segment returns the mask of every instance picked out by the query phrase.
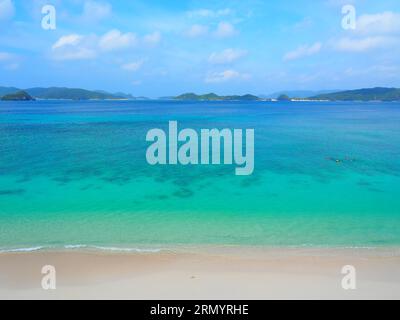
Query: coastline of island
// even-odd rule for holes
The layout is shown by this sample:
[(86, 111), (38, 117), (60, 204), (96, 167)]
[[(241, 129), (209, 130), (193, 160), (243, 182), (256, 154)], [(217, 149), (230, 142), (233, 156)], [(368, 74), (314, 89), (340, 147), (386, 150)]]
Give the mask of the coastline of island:
[(14, 93), (7, 94), (0, 98), (1, 101), (35, 101), (36, 99), (29, 95), (27, 92), (23, 91), (18, 91)]
[(136, 97), (131, 94), (121, 93), (112, 93), (102, 90), (91, 91), (86, 89), (59, 87), (42, 88), (20, 89), (13, 87), (0, 87), (0, 100), (13, 101), (55, 100), (82, 101), (80, 100), (93, 101), (137, 101), (156, 100), (179, 101), (210, 101), (214, 102), (223, 101), (227, 102), (232, 101), (257, 102), (255, 101), (274, 102), (396, 102), (400, 101), (400, 89), (380, 87), (361, 89), (329, 92), (310, 96), (295, 96), (296, 92), (293, 92), (294, 96), (290, 97), (289, 94), (281, 93), (274, 95), (267, 96), (250, 94), (238, 95), (219, 95), (215, 93), (202, 94), (190, 93), (186, 93), (176, 96), (163, 97), (152, 99), (147, 97), (141, 96)]
[[(196, 251), (158, 252), (154, 253), (126, 252), (105, 252), (85, 250), (46, 251), (30, 252), (0, 253), (0, 274), (6, 274), (8, 278), (1, 280), (0, 298), (7, 299), (19, 298), (24, 299), (168, 299), (176, 300), (185, 299), (354, 299), (397, 299), (400, 295), (400, 275), (397, 271), (400, 266), (400, 256), (398, 250), (350, 248), (301, 248), (207, 247)], [(357, 265), (358, 275), (362, 281), (358, 290), (345, 290), (342, 286), (342, 268), (347, 265)], [(40, 269), (49, 263), (57, 269), (57, 289), (48, 291), (42, 290)]]

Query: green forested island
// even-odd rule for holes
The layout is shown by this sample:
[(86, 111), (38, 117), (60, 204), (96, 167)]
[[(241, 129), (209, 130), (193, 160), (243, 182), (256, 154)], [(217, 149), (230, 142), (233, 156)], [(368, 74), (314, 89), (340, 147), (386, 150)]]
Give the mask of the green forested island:
[(0, 97), (16, 93), (22, 91), (26, 92), (29, 95), (37, 99), (49, 99), (82, 100), (109, 100), (136, 99), (132, 95), (121, 93), (113, 94), (103, 91), (92, 91), (83, 89), (75, 88), (54, 87), (46, 88), (31, 88), (23, 90), (17, 88), (11, 87), (0, 87)]
[[(178, 96), (165, 98), (163, 99), (182, 101), (277, 101), (338, 101), (400, 101), (400, 89), (392, 88), (378, 87), (374, 88), (332, 92), (315, 95), (307, 98), (296, 96), (294, 92), (289, 97), (289, 94), (282, 93), (275, 99), (257, 96), (249, 94), (243, 95), (232, 95), (222, 96), (212, 93), (200, 95), (193, 93), (186, 93)], [(39, 87), (21, 90), (15, 87), (0, 87), (0, 100), (19, 100), (30, 101), (29, 96), (31, 99), (50, 100), (148, 100), (148, 98), (142, 97), (135, 97), (130, 94), (120, 93), (111, 93), (99, 90), (93, 91), (83, 89), (58, 87), (42, 88)]]
[(353, 90), (337, 92), (335, 93), (323, 94), (308, 98), (311, 100), (317, 100), (340, 101), (400, 101), (400, 89), (395, 88), (391, 88), (375, 87), (377, 88), (363, 89)]
[[(400, 101), (400, 89), (394, 88), (388, 88), (378, 87), (374, 88), (353, 90), (335, 92), (331, 93), (326, 93), (314, 96), (308, 98), (290, 97), (286, 94), (280, 94), (276, 100), (281, 101), (293, 101), (300, 100), (321, 101), (321, 100), (328, 101)], [(241, 96), (237, 95), (225, 96), (219, 96), (214, 93), (199, 95), (192, 93), (188, 93), (172, 98), (176, 100), (195, 101), (247, 101), (270, 100), (275, 100), (273, 99), (265, 99), (249, 94)]]
[(289, 96), (285, 94), (281, 94), (277, 99), (279, 101), (289, 101), (291, 100)]
[(1, 99), (3, 101), (34, 101), (35, 99), (30, 96), (27, 92), (23, 91), (17, 91), (16, 93), (12, 93), (4, 95)]
[(176, 100), (181, 100), (202, 101), (255, 101), (262, 100), (262, 99), (256, 96), (252, 95), (249, 94), (240, 96), (241, 95), (220, 96), (214, 93), (205, 94), (203, 95), (199, 95), (192, 93), (187, 93), (178, 96), (173, 99)]

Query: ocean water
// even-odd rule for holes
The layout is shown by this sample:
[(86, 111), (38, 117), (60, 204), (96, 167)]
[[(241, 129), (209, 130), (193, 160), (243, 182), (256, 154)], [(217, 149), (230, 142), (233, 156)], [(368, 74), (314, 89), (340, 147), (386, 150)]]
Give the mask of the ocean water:
[[(188, 245), (303, 246), (365, 247), (400, 246), (400, 103), (337, 103), (307, 102), (285, 103), (257, 102), (176, 102), (170, 101), (98, 102), (38, 101), (34, 102), (0, 102), (0, 250), (33, 250), (41, 248), (80, 248), (86, 246), (131, 250)], [(145, 140), (147, 131), (154, 128), (167, 129), (170, 120), (178, 121), (180, 128), (255, 129), (255, 170), (252, 176), (235, 176), (235, 166), (149, 166), (144, 155), (149, 144)]]

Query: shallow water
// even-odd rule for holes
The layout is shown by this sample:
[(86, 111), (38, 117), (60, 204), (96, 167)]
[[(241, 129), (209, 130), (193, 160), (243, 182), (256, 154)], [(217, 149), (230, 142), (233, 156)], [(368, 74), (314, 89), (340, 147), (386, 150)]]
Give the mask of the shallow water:
[[(309, 102), (283, 103), (255, 102), (174, 102), (170, 101), (100, 102), (37, 101), (33, 102), (0, 102), (0, 249), (14, 248), (59, 247), (71, 245), (85, 245), (115, 247), (161, 247), (165, 245), (219, 244), (289, 246), (387, 246), (400, 245), (400, 103), (331, 103)], [(235, 176), (235, 166), (149, 166), (146, 161), (146, 132), (154, 128), (167, 129), (170, 120), (177, 120), (180, 128), (255, 129), (255, 171), (252, 176)]]

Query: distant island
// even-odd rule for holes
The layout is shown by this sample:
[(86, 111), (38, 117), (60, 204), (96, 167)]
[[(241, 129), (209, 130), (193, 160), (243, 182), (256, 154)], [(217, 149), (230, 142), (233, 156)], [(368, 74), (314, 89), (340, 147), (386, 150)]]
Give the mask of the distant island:
[(3, 98), (8, 95), (16, 94), (23, 91), (32, 97), (37, 99), (46, 100), (129, 100), (146, 99), (144, 98), (136, 98), (129, 94), (119, 93), (112, 94), (105, 91), (97, 90), (99, 91), (92, 91), (83, 89), (75, 88), (54, 87), (46, 88), (40, 88), (40, 87), (21, 90), (21, 89), (13, 87), (0, 87), (0, 98)]
[(265, 99), (276, 100), (282, 95), (286, 95), (290, 97), (294, 97), (297, 99), (307, 99), (307, 98), (323, 94), (333, 93), (341, 91), (342, 90), (320, 90), (316, 91), (310, 90), (292, 90), (280, 91), (269, 94), (262, 94), (258, 95), (260, 98)]
[(240, 96), (241, 95), (220, 96), (214, 93), (205, 94), (203, 95), (199, 95), (192, 93), (187, 93), (183, 94), (173, 98), (175, 100), (196, 101), (257, 101), (262, 100), (262, 99), (256, 96), (248, 94)]
[[(171, 96), (160, 98), (158, 100), (193, 101), (279, 101), (283, 102), (296, 101), (382, 101), (387, 102), (396, 101), (400, 101), (400, 89), (394, 88), (377, 87), (372, 88), (342, 91), (328, 91), (307, 97), (304, 96), (307, 92), (312, 93), (312, 91), (291, 91), (276, 93), (268, 96), (262, 95), (258, 96), (250, 94), (240, 95), (219, 95), (212, 93), (199, 95), (194, 93), (187, 93), (176, 96)], [(0, 100), (7, 101), (28, 101), (37, 99), (40, 100), (135, 100), (150, 100), (149, 98), (143, 97), (135, 97), (130, 94), (126, 94), (121, 92), (115, 93), (111, 93), (101, 90), (92, 91), (83, 89), (75, 88), (56, 87), (44, 88), (39, 87), (21, 90), (15, 87), (0, 87)]]
[(15, 93), (7, 94), (2, 97), (1, 100), (4, 101), (34, 101), (35, 99), (30, 96), (27, 92), (23, 91), (18, 91)]
[(291, 101), (291, 99), (288, 95), (284, 94), (282, 94), (276, 99), (279, 101)]
[(310, 100), (316, 100), (339, 101), (396, 101), (400, 101), (400, 89), (395, 88), (391, 88), (375, 87), (377, 88), (363, 89), (343, 91), (334, 93), (323, 94), (315, 96), (308, 98)]
[(249, 94), (240, 96), (238, 95), (220, 96), (214, 93), (199, 95), (192, 93), (186, 93), (172, 98), (173, 100), (194, 101), (282, 101), (280, 102), (289, 101), (390, 101), (400, 101), (400, 89), (394, 88), (388, 88), (376, 87), (378, 88), (373, 88), (353, 90), (344, 91), (330, 92), (308, 97), (288, 96), (290, 95), (283, 92), (275, 98), (270, 98), (260, 97)]

